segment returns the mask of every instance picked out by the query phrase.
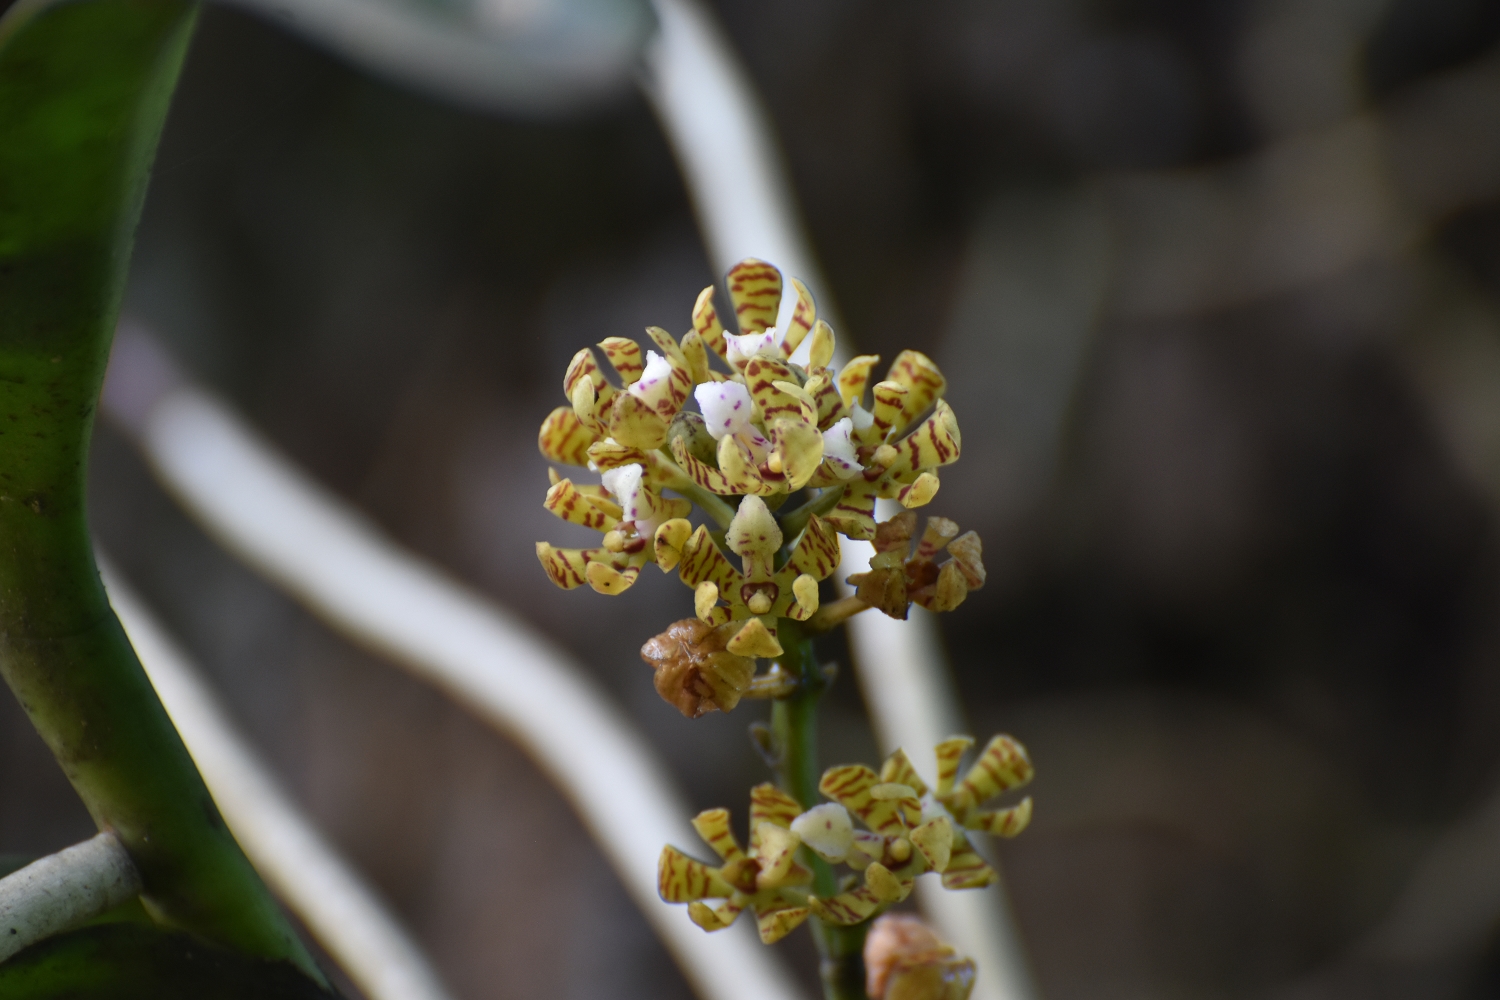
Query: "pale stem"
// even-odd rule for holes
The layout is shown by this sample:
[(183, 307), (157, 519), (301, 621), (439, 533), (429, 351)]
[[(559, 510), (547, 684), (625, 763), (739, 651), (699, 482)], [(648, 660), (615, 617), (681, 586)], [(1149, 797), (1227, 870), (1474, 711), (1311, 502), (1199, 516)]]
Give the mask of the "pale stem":
[(40, 859), (0, 880), (0, 963), (34, 943), (78, 925), (134, 898), (142, 891), (138, 871), (113, 833), (106, 831), (86, 841)]

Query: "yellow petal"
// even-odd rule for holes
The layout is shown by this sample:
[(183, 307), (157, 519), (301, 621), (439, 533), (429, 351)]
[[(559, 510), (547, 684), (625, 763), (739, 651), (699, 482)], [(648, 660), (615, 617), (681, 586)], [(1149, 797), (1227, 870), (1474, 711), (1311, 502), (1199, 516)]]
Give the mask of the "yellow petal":
[(814, 513), (795, 544), (786, 565), (800, 574), (811, 576), (815, 581), (827, 578), (839, 564), (840, 554), (840, 545), (837, 532), (824, 520)]
[(653, 466), (647, 453), (609, 438), (589, 446), (587, 456), (601, 472), (631, 464), (641, 464), (649, 471)]
[[(602, 532), (610, 531), (618, 522), (618, 515), (611, 516), (590, 498), (584, 494), (568, 479), (563, 479), (549, 489), (544, 501), (544, 507), (560, 519)], [(611, 503), (615, 510), (620, 509)]]
[(731, 898), (717, 907), (711, 907), (700, 901), (695, 901), (689, 904), (688, 913), (693, 922), (708, 933), (729, 927), (745, 908), (744, 902)]
[(758, 843), (756, 855), (761, 867), (757, 879), (757, 887), (762, 890), (781, 886), (792, 869), (796, 851), (801, 844), (800, 838), (789, 829), (770, 822), (763, 822), (756, 830)]
[(848, 407), (861, 402), (872, 369), (879, 361), (879, 355), (862, 355), (852, 359), (843, 366), (838, 378), (838, 386), (843, 403)]
[(725, 475), (716, 468), (700, 460), (689, 451), (687, 439), (679, 437), (671, 441), (673, 456), (685, 474), (695, 483), (713, 493), (720, 495), (732, 495), (734, 491)]
[(956, 539), (947, 546), (947, 551), (951, 554), (963, 573), (969, 590), (978, 589), (984, 585), (987, 576), (982, 560), (982, 544), (977, 532), (970, 531)]
[(990, 742), (953, 791), (943, 801), (961, 822), (966, 822), (966, 812), (1004, 791), (1030, 783), (1034, 775), (1034, 768), (1023, 746), (1008, 735), (997, 735)]
[(927, 792), (926, 786), (916, 771), (903, 749), (898, 748), (885, 760), (880, 773), (881, 782), (898, 783), (911, 787), (918, 797)]
[(774, 658), (782, 655), (784, 651), (774, 635), (759, 618), (750, 618), (727, 645), (728, 651), (737, 655), (755, 658)]
[(728, 359), (723, 325), (717, 315), (713, 302), (715, 291), (713, 285), (703, 289), (696, 301), (692, 316), (694, 331), (703, 341), (705, 345), (722, 359)]
[(784, 906), (779, 908), (757, 913), (757, 925), (760, 937), (764, 944), (773, 944), (780, 940), (806, 920), (811, 910), (806, 906)]
[(710, 619), (716, 607), (719, 597), (718, 587), (711, 581), (705, 580), (698, 584), (695, 590), (695, 612), (698, 618), (706, 622)]
[(812, 576), (808, 574), (801, 574), (794, 580), (792, 588), (795, 600), (802, 613), (800, 620), (805, 620), (817, 611), (819, 604), (818, 581)]
[(771, 438), (775, 445), (786, 480), (786, 490), (791, 491), (801, 489), (818, 469), (823, 459), (824, 439), (811, 419), (777, 419), (771, 429)]
[(564, 377), (564, 394), (571, 402), (574, 398), (580, 382), (589, 382), (595, 397), (595, 407), (593, 411), (596, 416), (610, 405), (610, 401), (616, 392), (601, 372), (591, 349), (583, 348), (577, 352), (570, 362)]
[(872, 408), (873, 422), (868, 433), (870, 442), (887, 440), (893, 431), (901, 429), (900, 418), (909, 390), (899, 382), (883, 381), (874, 386), (872, 393), (874, 402)]
[(670, 333), (659, 327), (651, 326), (646, 328), (646, 333), (661, 352), (668, 360), (687, 368), (687, 362), (682, 350)]
[(984, 887), (998, 880), (998, 873), (980, 857), (962, 837), (955, 835), (948, 864), (942, 875), (942, 883), (945, 888), (952, 890)]
[(823, 368), (829, 365), (835, 351), (835, 338), (832, 329), (826, 322), (818, 320), (811, 333), (811, 341), (809, 357), (809, 369)]
[(899, 489), (895, 498), (900, 503), (908, 509), (920, 507), (929, 503), (935, 496), (938, 491), (940, 484), (937, 476), (930, 472), (922, 472), (914, 482)]
[(976, 742), (970, 736), (955, 736), (941, 742), (935, 748), (937, 763), (937, 785), (935, 791), (938, 796), (946, 796), (952, 791), (963, 753)]
[(946, 387), (946, 380), (937, 367), (926, 355), (914, 350), (906, 350), (897, 356), (887, 375), (887, 379), (901, 383), (909, 390), (899, 421), (904, 426), (922, 414), (934, 401), (942, 396)]
[(601, 594), (612, 596), (622, 593), (630, 587), (639, 576), (640, 565), (628, 565), (620, 569), (603, 562), (590, 562), (585, 569), (585, 578), (592, 589)]
[(816, 321), (816, 310), (813, 297), (801, 280), (792, 277), (791, 282), (796, 295), (796, 304), (783, 337), (783, 347), (788, 358), (795, 351)]
[(544, 457), (564, 464), (586, 466), (589, 460), (588, 448), (597, 440), (596, 435), (583, 424), (571, 407), (558, 407), (551, 412), (542, 425), (538, 438), (538, 447)]
[(613, 553), (601, 547), (585, 549), (558, 549), (545, 542), (537, 542), (536, 547), (537, 556), (550, 580), (562, 589), (569, 590), (588, 582), (588, 567), (595, 565), (603, 565), (607, 568), (625, 568), (628, 564), (628, 557), (619, 553)]
[(699, 835), (725, 863), (737, 861), (745, 856), (732, 831), (730, 823), (730, 815), (727, 809), (720, 808), (702, 811), (692, 820), (692, 824)]
[(865, 884), (881, 903), (888, 904), (899, 902), (904, 899), (910, 890), (910, 882), (905, 883), (878, 861), (868, 866), (865, 871)]
[(695, 331), (689, 331), (683, 338), (681, 346), (682, 353), (694, 385), (700, 384), (711, 380), (706, 346), (702, 337)]
[(684, 547), (678, 569), (680, 578), (687, 585), (696, 588), (704, 581), (713, 581), (720, 595), (736, 593), (743, 582), (742, 574), (733, 567), (711, 538), (706, 526), (699, 525)]
[(625, 393), (620, 396), (611, 415), (610, 436), (622, 445), (647, 452), (655, 450), (665, 443), (669, 424), (660, 414), (633, 394)]
[(896, 445), (902, 460), (900, 468), (913, 470), (928, 469), (949, 464), (958, 460), (961, 452), (961, 440), (956, 419), (951, 408), (946, 402), (940, 400), (933, 414), (916, 429)]
[(740, 334), (758, 333), (776, 324), (782, 292), (782, 277), (778, 269), (762, 260), (748, 258), (731, 268), (726, 280)]
[(657, 565), (664, 571), (669, 571), (677, 565), (681, 558), (683, 547), (691, 536), (693, 526), (684, 518), (677, 517), (663, 522), (657, 529), (653, 540)]
[(874, 772), (862, 763), (831, 768), (824, 772), (819, 785), (820, 793), (839, 803), (858, 817), (870, 830), (883, 835), (898, 834), (906, 830), (899, 804), (893, 801), (875, 799), (870, 792), (879, 782)]
[(815, 421), (818, 427), (823, 430), (829, 429), (837, 419), (845, 415), (844, 405), (840, 397), (835, 379), (825, 370), (810, 377), (803, 387), (808, 397), (812, 399), (815, 411)]
[(594, 385), (587, 379), (578, 379), (569, 398), (575, 414), (581, 422), (597, 435), (602, 434), (605, 427), (596, 415), (597, 395)]
[(822, 518), (837, 531), (853, 539), (866, 540), (875, 537), (876, 523), (874, 519), (875, 492), (868, 483), (857, 477), (847, 488), (833, 510)]
[(674, 847), (665, 846), (659, 858), (658, 869), (658, 887), (661, 898), (668, 903), (686, 903), (706, 898), (729, 897), (735, 890), (720, 877), (718, 871), (688, 856)]
[(930, 597), (920, 601), (928, 610), (938, 613), (952, 611), (962, 604), (968, 594), (968, 585), (963, 573), (956, 561), (949, 561), (942, 566)]
[(759, 846), (755, 839), (762, 823), (768, 823), (789, 829), (792, 822), (803, 810), (799, 803), (789, 795), (771, 783), (763, 783), (751, 789), (751, 806), (750, 819), (752, 834), (752, 845)]
[(908, 825), (913, 825), (920, 822), (921, 810), (919, 795), (911, 786), (897, 782), (880, 782), (871, 788), (871, 795), (874, 800), (894, 802), (901, 810)]
[(609, 337), (599, 344), (607, 359), (619, 374), (622, 384), (628, 386), (637, 381), (644, 372), (641, 349), (635, 341), (620, 337)]
[(719, 440), (718, 453), (719, 469), (725, 479), (728, 494), (770, 495), (777, 491), (776, 486), (766, 481), (755, 464), (747, 445), (736, 436), (727, 435)]
[(981, 830), (992, 835), (1007, 838), (1015, 837), (1027, 827), (1032, 818), (1033, 806), (1032, 798), (1028, 796), (1015, 806), (1007, 809), (972, 814), (968, 817), (966, 825), (973, 829)]
[(885, 904), (868, 885), (862, 885), (857, 888), (837, 895), (828, 899), (809, 897), (808, 904), (812, 911), (825, 921), (842, 926), (850, 926), (864, 921), (881, 909)]
[(779, 387), (777, 383), (797, 384), (795, 375), (785, 362), (767, 357), (755, 356), (746, 361), (743, 372), (746, 385), (754, 403), (756, 416), (767, 426), (778, 417), (787, 416), (798, 417), (803, 414), (803, 401), (796, 396)]
[(950, 861), (953, 842), (953, 827), (946, 816), (938, 816), (916, 827), (909, 836), (912, 843), (922, 855), (929, 869), (938, 872), (945, 871)]

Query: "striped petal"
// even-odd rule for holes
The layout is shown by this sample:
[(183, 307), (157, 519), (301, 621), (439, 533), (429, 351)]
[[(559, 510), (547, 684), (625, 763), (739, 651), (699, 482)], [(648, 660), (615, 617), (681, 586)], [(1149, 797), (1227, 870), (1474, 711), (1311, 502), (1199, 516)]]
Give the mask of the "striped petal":
[(605, 533), (615, 527), (622, 512), (618, 506), (607, 499), (590, 497), (582, 492), (569, 479), (563, 479), (550, 488), (544, 500), (544, 507), (562, 520)]
[(600, 565), (616, 571), (626, 569), (630, 557), (622, 553), (611, 552), (603, 548), (573, 549), (558, 549), (545, 542), (537, 542), (536, 547), (537, 555), (548, 577), (560, 588), (570, 590), (589, 582), (588, 571), (591, 565)]
[(721, 878), (717, 870), (688, 856), (672, 846), (665, 846), (659, 858), (658, 869), (658, 893), (664, 901), (671, 903), (686, 903), (708, 898), (720, 898), (732, 896), (735, 889)]
[(759, 333), (775, 325), (782, 295), (782, 276), (778, 269), (762, 260), (748, 258), (731, 268), (726, 280), (740, 335)]
[(818, 788), (822, 794), (839, 803), (859, 818), (870, 830), (883, 835), (903, 833), (905, 829), (899, 802), (876, 799), (871, 792), (879, 782), (877, 775), (866, 765), (857, 764), (831, 768), (824, 772)]
[(607, 359), (619, 375), (623, 385), (630, 386), (641, 377), (644, 371), (641, 348), (635, 341), (620, 337), (608, 337), (598, 345)]
[(597, 435), (581, 422), (570, 405), (554, 409), (541, 426), (538, 438), (538, 446), (542, 455), (552, 461), (570, 465), (585, 466), (589, 463), (589, 449), (597, 440)]
[(806, 574), (817, 580), (825, 579), (837, 568), (840, 558), (840, 544), (837, 531), (827, 521), (815, 514), (811, 514), (806, 526), (794, 545), (787, 564), (798, 574)]
[(719, 808), (702, 811), (692, 820), (692, 824), (699, 835), (715, 852), (726, 863), (738, 861), (746, 855), (733, 834), (730, 823), (730, 814), (727, 809)]
[(949, 890), (981, 888), (998, 880), (998, 873), (975, 852), (971, 845), (963, 837), (955, 835), (948, 864), (942, 875), (942, 885)]
[(956, 736), (939, 743), (935, 748), (937, 763), (937, 782), (935, 793), (938, 797), (946, 796), (952, 791), (963, 753), (976, 742), (970, 736)]
[(971, 814), (966, 821), (967, 827), (1005, 838), (1015, 837), (1028, 826), (1032, 818), (1033, 800), (1028, 796), (1015, 806), (1007, 809)]
[(703, 289), (696, 300), (692, 316), (693, 328), (706, 346), (722, 359), (727, 360), (727, 347), (724, 337), (724, 328), (715, 310), (714, 301), (715, 290), (712, 285)]
[(890, 783), (898, 783), (911, 787), (919, 797), (927, 793), (927, 787), (920, 777), (903, 749), (898, 748), (885, 760), (880, 773), (880, 781)]
[(907, 426), (930, 407), (936, 399), (941, 398), (946, 388), (946, 380), (937, 367), (926, 355), (914, 350), (907, 350), (900, 353), (892, 364), (887, 374), (887, 379), (901, 384), (909, 390), (900, 414), (899, 426)]
[(736, 594), (744, 581), (741, 572), (735, 568), (718, 548), (710, 536), (707, 527), (700, 525), (684, 546), (678, 569), (680, 578), (688, 586), (696, 588), (705, 581), (714, 582), (719, 595)]

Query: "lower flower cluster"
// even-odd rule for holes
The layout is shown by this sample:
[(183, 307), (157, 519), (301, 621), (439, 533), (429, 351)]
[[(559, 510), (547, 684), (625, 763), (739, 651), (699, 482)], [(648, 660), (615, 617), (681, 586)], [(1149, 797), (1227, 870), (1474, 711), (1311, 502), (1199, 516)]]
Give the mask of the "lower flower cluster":
[[(747, 908), (755, 914), (762, 941), (773, 944), (812, 915), (839, 926), (861, 923), (908, 896), (920, 874), (939, 873), (945, 889), (980, 888), (996, 880), (996, 872), (976, 853), (965, 831), (980, 831), (1003, 837), (1017, 836), (1031, 820), (1032, 804), (1029, 796), (1014, 806), (986, 811), (980, 807), (998, 794), (1029, 784), (1035, 772), (1023, 746), (1004, 734), (993, 738), (960, 780), (957, 776), (961, 759), (973, 738), (957, 736), (936, 746), (938, 773), (936, 787), (929, 790), (901, 749), (887, 759), (878, 775), (866, 765), (846, 765), (826, 770), (818, 788), (830, 801), (807, 808), (770, 783), (757, 786), (751, 793), (750, 850), (743, 849), (732, 832), (727, 809), (708, 810), (694, 819), (695, 829), (720, 858), (720, 866), (710, 866), (671, 846), (664, 847), (659, 863), (659, 891), (665, 902), (689, 904), (689, 917), (709, 932), (727, 927)], [(801, 846), (830, 862), (853, 869), (841, 891), (824, 899), (808, 891), (813, 872), (796, 859)]]

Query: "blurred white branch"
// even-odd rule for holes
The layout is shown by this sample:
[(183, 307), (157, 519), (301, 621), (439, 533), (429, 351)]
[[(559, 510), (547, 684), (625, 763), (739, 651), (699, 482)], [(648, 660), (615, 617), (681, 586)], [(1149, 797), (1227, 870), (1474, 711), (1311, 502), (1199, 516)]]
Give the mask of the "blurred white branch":
[(406, 0), (222, 0), (267, 18), (376, 74), (455, 103), (484, 111), (525, 116), (576, 115), (629, 93), (629, 79), (652, 27), (645, 0), (486, 0), (442, 6)]
[(112, 832), (104, 831), (89, 840), (40, 859), (0, 880), (0, 962), (34, 943), (97, 916), (139, 894), (142, 883), (131, 859)]
[(703, 1000), (766, 1000), (800, 993), (768, 952), (746, 934), (748, 927), (707, 935), (657, 896), (656, 862), (663, 844), (696, 844), (688, 806), (669, 780), (667, 770), (616, 706), (563, 653), (514, 616), (456, 583), (435, 567), (392, 544), (365, 517), (305, 477), (213, 396), (180, 380), (168, 360), (143, 333), (126, 328), (119, 331), (102, 407), (137, 442), (162, 483), (210, 535), (348, 637), (440, 688), (519, 744), (567, 797), (641, 909)]
[(281, 788), (251, 747), (242, 738), (199, 673), (101, 553), (98, 560), (110, 600), (166, 710), (193, 757), (229, 828), (270, 886), (370, 1000), (450, 1000), (424, 956), (369, 886), (349, 867)]
[[(708, 10), (694, 0), (654, 0), (661, 27), (659, 39), (648, 49), (648, 74), (643, 83), (677, 155), (713, 265), (721, 274), (746, 255), (772, 261), (786, 273), (803, 277), (819, 298), (820, 312), (829, 315), (829, 292), (818, 271), (785, 172), (779, 142), (742, 65)], [(961, 713), (936, 628), (923, 614), (901, 623), (869, 611), (849, 621), (854, 664), (878, 734), (886, 751), (904, 746), (914, 761), (926, 761), (934, 744), (961, 729)], [(974, 1000), (1022, 1000), (1035, 994), (1002, 888), (954, 893), (929, 889), (922, 880), (920, 902), (948, 939), (976, 960), (979, 970)], [(871, 548), (867, 545), (846, 545), (839, 578), (866, 569)], [(844, 332), (839, 338), (839, 361), (851, 355), (851, 338)]]

